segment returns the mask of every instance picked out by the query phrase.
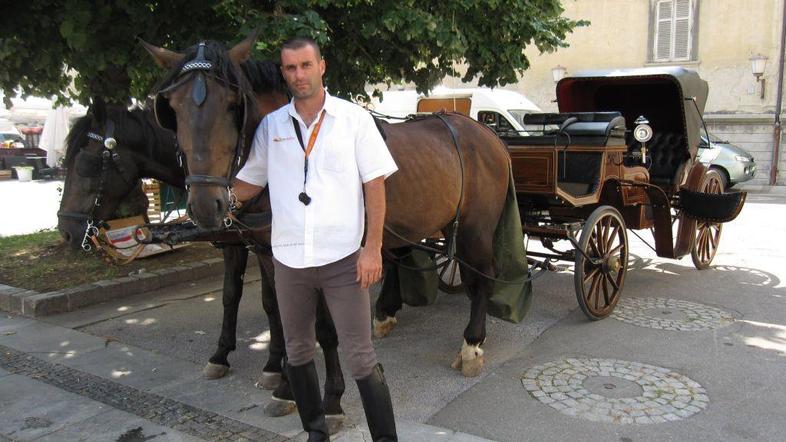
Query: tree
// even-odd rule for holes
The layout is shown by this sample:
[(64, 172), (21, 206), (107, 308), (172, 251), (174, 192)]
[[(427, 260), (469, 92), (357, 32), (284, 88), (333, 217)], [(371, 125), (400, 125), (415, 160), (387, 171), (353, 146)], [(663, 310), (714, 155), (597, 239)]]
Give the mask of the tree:
[(0, 22), (4, 33), (0, 38), (0, 88), (8, 92), (18, 89), (23, 93), (73, 99), (86, 103), (91, 96), (98, 95), (115, 102), (125, 102), (130, 97), (143, 98), (161, 74), (135, 39), (139, 37), (153, 44), (175, 50), (182, 49), (206, 38), (233, 43), (240, 40), (254, 27), (260, 31), (254, 56), (277, 60), (279, 44), (293, 35), (308, 35), (319, 42), (329, 66), (326, 82), (332, 93), (343, 96), (363, 94), (366, 84), (412, 82), (423, 92), (447, 75), (457, 75), (456, 64), (466, 65), (465, 82), (477, 77), (479, 85), (494, 86), (515, 82), (530, 65), (523, 48), (534, 44), (540, 51), (552, 51), (564, 45), (565, 37), (575, 27), (587, 24), (563, 17), (559, 0), (455, 0), (448, 2), (427, 2), (411, 0), (297, 0), (259, 1), (246, 0), (200, 1), (64, 0), (56, 1), (28, 0), (1, 15)]

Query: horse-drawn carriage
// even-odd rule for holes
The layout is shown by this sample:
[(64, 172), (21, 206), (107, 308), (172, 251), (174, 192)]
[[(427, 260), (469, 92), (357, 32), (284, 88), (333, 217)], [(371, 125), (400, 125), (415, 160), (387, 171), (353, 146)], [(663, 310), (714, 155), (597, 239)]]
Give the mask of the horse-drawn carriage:
[[(703, 121), (702, 114), (708, 93), (708, 86), (695, 72), (679, 68), (593, 72), (565, 78), (558, 83), (556, 90), (560, 113), (527, 115), (524, 120), (530, 135), (502, 136), (509, 148), (523, 231), (531, 238), (538, 238), (548, 252), (528, 252), (529, 257), (575, 261), (574, 280), (577, 299), (584, 313), (591, 319), (600, 319), (610, 315), (619, 300), (628, 266), (629, 249), (627, 230), (652, 230), (658, 257), (679, 258), (690, 253), (697, 268), (706, 269), (715, 257), (723, 223), (736, 217), (744, 203), (745, 193), (723, 194), (722, 178), (696, 160)], [(572, 249), (558, 249), (554, 244), (561, 240), (571, 242)]]

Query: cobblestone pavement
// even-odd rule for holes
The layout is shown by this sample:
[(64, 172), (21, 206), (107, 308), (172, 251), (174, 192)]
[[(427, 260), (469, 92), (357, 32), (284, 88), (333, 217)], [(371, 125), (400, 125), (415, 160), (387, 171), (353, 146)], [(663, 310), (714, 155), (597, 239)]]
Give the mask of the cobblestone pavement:
[(10, 373), (22, 375), (54, 386), (58, 388), (105, 404), (119, 410), (125, 411), (150, 421), (205, 440), (260, 441), (270, 442), (290, 440), (285, 437), (206, 410), (200, 409), (177, 401), (104, 379), (86, 372), (67, 367), (63, 365), (50, 363), (19, 351), (0, 345), (0, 367)]
[(664, 330), (679, 331), (697, 331), (714, 329), (731, 324), (734, 320), (733, 315), (721, 309), (683, 300), (659, 298), (622, 298), (612, 314), (612, 318), (638, 326)]
[(687, 377), (666, 368), (641, 363), (608, 359), (568, 359), (544, 364), (528, 369), (522, 378), (522, 384), (534, 398), (564, 414), (598, 422), (621, 424), (648, 424), (679, 420), (690, 416), (707, 407), (709, 400), (703, 387)]

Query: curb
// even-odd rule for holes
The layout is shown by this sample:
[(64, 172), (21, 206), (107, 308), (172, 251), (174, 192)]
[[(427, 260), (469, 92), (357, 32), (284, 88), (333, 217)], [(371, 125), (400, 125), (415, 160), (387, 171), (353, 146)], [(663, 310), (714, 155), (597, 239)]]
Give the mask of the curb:
[[(70, 312), (85, 307), (128, 296), (143, 293), (178, 284), (224, 274), (223, 258), (211, 258), (170, 268), (156, 270), (118, 278), (98, 281), (60, 290), (42, 293), (32, 290), (0, 284), (0, 310), (33, 318), (61, 313)], [(256, 264), (256, 260), (249, 260), (249, 267)]]

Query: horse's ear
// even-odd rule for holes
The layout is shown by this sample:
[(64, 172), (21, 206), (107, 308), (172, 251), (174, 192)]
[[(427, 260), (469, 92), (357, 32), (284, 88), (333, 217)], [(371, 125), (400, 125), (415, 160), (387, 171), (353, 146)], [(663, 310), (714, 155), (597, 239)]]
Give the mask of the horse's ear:
[(99, 123), (103, 123), (106, 119), (107, 114), (105, 101), (100, 97), (93, 97), (92, 102), (89, 108), (88, 113), (93, 116), (94, 121)]
[(232, 61), (238, 64), (241, 64), (249, 59), (258, 34), (258, 30), (254, 28), (245, 39), (229, 50), (229, 56)]
[(151, 54), (157, 65), (166, 69), (171, 69), (177, 66), (182, 61), (184, 54), (179, 53), (155, 46), (146, 42), (140, 38), (138, 40), (147, 51)]

